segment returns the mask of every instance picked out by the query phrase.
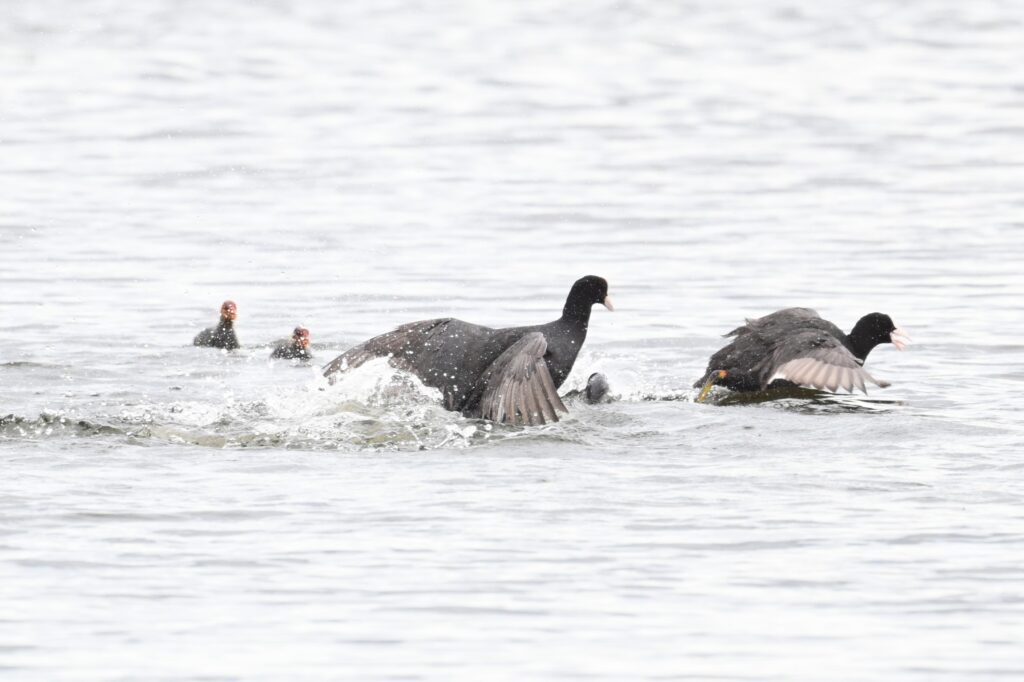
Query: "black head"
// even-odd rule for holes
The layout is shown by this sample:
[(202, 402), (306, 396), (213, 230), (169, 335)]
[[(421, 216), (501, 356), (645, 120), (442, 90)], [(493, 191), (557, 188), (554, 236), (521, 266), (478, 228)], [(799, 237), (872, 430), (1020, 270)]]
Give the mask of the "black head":
[(608, 284), (606, 280), (597, 276), (589, 275), (576, 281), (570, 291), (563, 312), (563, 316), (580, 316), (588, 318), (591, 306), (600, 303), (610, 310), (615, 310), (608, 295)]
[(604, 375), (600, 373), (592, 373), (588, 379), (587, 385), (584, 391), (585, 400), (589, 403), (594, 404), (602, 401), (608, 396), (610, 389), (609, 383)]
[(903, 350), (909, 337), (895, 325), (892, 319), (886, 314), (876, 312), (864, 316), (858, 321), (849, 335), (850, 340), (858, 357), (866, 357), (867, 353), (876, 346), (882, 343), (893, 343), (899, 350)]

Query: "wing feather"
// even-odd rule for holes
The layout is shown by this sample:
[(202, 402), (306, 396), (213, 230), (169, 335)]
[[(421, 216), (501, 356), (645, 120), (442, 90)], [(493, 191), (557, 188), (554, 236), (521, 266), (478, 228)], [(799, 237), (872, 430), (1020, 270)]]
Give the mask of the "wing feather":
[(394, 330), (370, 339), (350, 349), (337, 357), (324, 367), (323, 372), (324, 376), (330, 377), (334, 374), (356, 368), (375, 358), (388, 357), (391, 365), (397, 368), (409, 371), (413, 370), (411, 355), (436, 335), (442, 332), (452, 318), (443, 318), (410, 323), (400, 326)]
[(835, 392), (838, 388), (840, 384), (840, 377), (843, 368), (835, 365), (828, 365), (828, 369), (825, 386), (829, 390)]
[(533, 424), (538, 423), (542, 424), (546, 423), (544, 417), (541, 413), (539, 406), (538, 396), (535, 392), (535, 387), (532, 383), (522, 385), (521, 389), (523, 401), (523, 405), (525, 409), (528, 423)]
[(509, 347), (488, 367), (482, 378), (485, 388), (479, 404), (479, 416), (494, 421), (515, 424), (540, 424), (558, 420), (558, 413), (568, 411), (558, 395), (544, 356), (547, 349), (547, 341), (541, 332), (530, 332)]
[(538, 404), (538, 408), (541, 416), (545, 421), (557, 421), (558, 419), (555, 407), (551, 405), (550, 401), (547, 398), (547, 390), (543, 385), (533, 387), (535, 398)]
[(863, 368), (861, 362), (835, 337), (821, 330), (811, 330), (788, 336), (777, 342), (770, 353), (756, 368), (764, 389), (775, 380), (783, 380), (807, 387), (836, 391), (842, 388), (852, 392), (855, 388), (867, 393), (866, 384), (871, 383), (881, 387), (889, 386), (887, 382), (876, 379)]
[(854, 383), (854, 373), (848, 368), (843, 367), (841, 373), (840, 382), (840, 386), (849, 393), (853, 393)]
[(499, 384), (501, 393), (499, 401), (500, 407), (498, 414), (500, 418), (497, 420), (503, 422), (511, 420), (512, 423), (516, 423), (516, 413), (515, 408), (516, 402), (515, 389), (515, 385), (511, 376), (502, 377)]
[(771, 381), (784, 380), (803, 386), (828, 390), (835, 392), (841, 387), (851, 391), (856, 387), (866, 394), (866, 383), (870, 382), (880, 387), (888, 387), (888, 383), (875, 378), (861, 367), (855, 368), (837, 368), (822, 360), (810, 358), (805, 358), (791, 361), (783, 364), (771, 378)]

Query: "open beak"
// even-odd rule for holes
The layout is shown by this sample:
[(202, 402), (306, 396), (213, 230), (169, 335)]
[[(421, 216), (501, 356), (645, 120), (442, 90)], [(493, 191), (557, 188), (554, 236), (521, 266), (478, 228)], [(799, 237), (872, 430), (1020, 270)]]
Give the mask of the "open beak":
[(611, 297), (607, 296), (603, 299), (602, 304), (610, 311), (614, 311), (615, 309), (612, 302)]
[(905, 331), (899, 328), (896, 328), (891, 332), (890, 337), (891, 342), (899, 351), (903, 351), (912, 339)]

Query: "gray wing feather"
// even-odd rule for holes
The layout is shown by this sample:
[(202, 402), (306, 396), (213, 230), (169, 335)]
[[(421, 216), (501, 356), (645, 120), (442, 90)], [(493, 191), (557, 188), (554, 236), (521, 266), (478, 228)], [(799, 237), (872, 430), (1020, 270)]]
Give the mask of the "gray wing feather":
[(857, 358), (834, 337), (816, 332), (806, 332), (788, 338), (781, 342), (758, 368), (763, 386), (767, 387), (774, 380), (785, 380), (796, 384), (835, 392), (842, 388), (852, 392), (855, 387), (867, 394), (866, 385), (869, 382), (881, 387), (888, 387), (888, 382), (876, 379), (862, 367)]
[(410, 349), (423, 346), (423, 341), (440, 332), (452, 318), (437, 319), (415, 322), (400, 326), (394, 330), (370, 339), (346, 351), (324, 367), (323, 374), (329, 377), (334, 374), (356, 368), (375, 358), (388, 357), (391, 365), (402, 370), (413, 371), (412, 361), (408, 356)]
[(559, 397), (544, 358), (548, 343), (541, 332), (532, 332), (524, 336), (504, 351), (488, 368), (482, 379), (486, 386), (480, 402), (480, 417), (498, 422), (535, 425), (558, 420), (558, 413), (568, 411)]

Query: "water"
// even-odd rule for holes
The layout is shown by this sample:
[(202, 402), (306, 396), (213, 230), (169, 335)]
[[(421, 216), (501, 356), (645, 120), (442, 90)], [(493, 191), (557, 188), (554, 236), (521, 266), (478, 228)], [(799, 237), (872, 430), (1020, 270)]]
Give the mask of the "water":
[[(5, 679), (981, 679), (1024, 676), (1024, 503), (1022, 450), (1024, 197), (1024, 15), (1018, 3), (513, 3), (135, 3), (54, 1), (5, 4), (0, 29), (0, 417), (0, 626), (0, 668)], [(590, 272), (608, 278), (618, 312), (595, 311), (589, 338), (565, 390), (602, 370), (621, 399), (607, 406), (576, 405), (561, 424), (529, 429), (493, 427), (440, 410), (430, 392), (378, 366), (326, 388), (314, 368), (267, 361), (270, 344), (304, 322), (322, 363), (356, 342), (406, 321), (448, 314), (495, 326), (545, 322), (557, 315), (571, 281)], [(863, 396), (732, 405), (694, 404), (690, 386), (725, 333), (743, 319), (790, 305), (812, 306), (845, 329), (871, 310), (887, 312), (918, 341), (908, 352), (877, 348), (868, 369), (894, 386)], [(188, 345), (226, 297), (238, 301), (243, 351), (229, 355)]]

